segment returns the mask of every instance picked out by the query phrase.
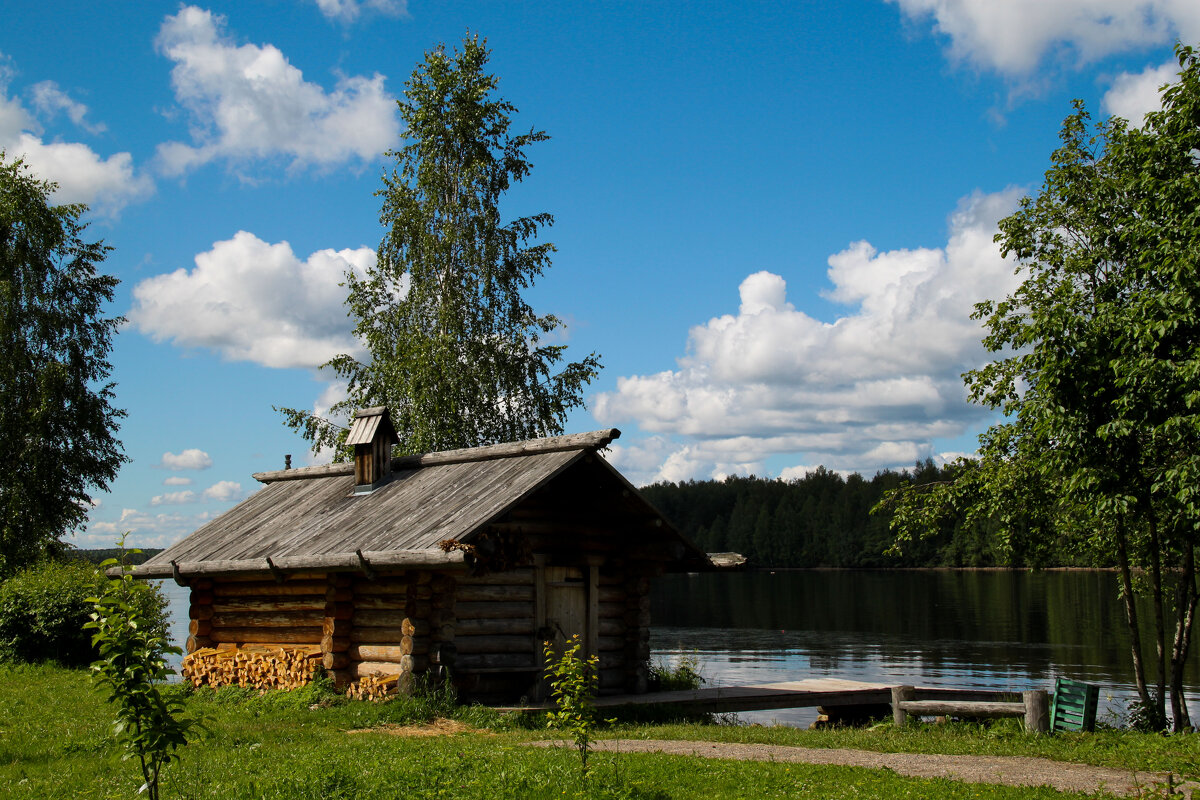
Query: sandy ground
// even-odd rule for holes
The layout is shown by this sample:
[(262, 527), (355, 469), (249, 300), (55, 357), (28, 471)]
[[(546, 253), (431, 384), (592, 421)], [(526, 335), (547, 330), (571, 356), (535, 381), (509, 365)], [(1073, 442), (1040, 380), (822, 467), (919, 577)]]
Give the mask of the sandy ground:
[[(1103, 791), (1120, 796), (1153, 796), (1164, 792), (1169, 777), (1164, 773), (1136, 773), (1101, 767), (1035, 758), (891, 753), (844, 749), (822, 749), (772, 745), (691, 741), (619, 739), (594, 741), (594, 750), (617, 752), (654, 752), (722, 759), (733, 759), (851, 766), (891, 770), (902, 775), (924, 778), (946, 778), (968, 782), (1031, 786), (1045, 785), (1061, 791), (1094, 792)], [(1200, 784), (1190, 783), (1175, 789), (1190, 799)], [(566, 741), (546, 741), (533, 743), (542, 746), (571, 746)]]
[(463, 733), (472, 733), (478, 735), (494, 735), (489, 732), (480, 730), (455, 720), (440, 718), (430, 723), (418, 725), (385, 725), (373, 727), (347, 730), (347, 734), (374, 733), (383, 733), (396, 736), (407, 737), (425, 737), (455, 735)]

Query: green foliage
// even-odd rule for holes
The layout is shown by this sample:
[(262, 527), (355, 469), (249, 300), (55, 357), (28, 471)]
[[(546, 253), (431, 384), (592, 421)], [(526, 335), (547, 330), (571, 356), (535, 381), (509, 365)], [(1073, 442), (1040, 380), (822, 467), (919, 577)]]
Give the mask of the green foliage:
[(165, 693), (160, 686), (172, 672), (164, 659), (165, 654), (181, 654), (180, 649), (169, 645), (165, 637), (141, 613), (149, 587), (133, 579), (130, 564), (113, 559), (101, 567), (120, 565), (121, 577), (107, 581), (102, 593), (92, 599), (94, 610), (85, 628), (94, 631), (92, 642), (99, 650), (99, 658), (91, 666), (95, 684), (108, 691), (108, 701), (118, 708), (113, 730), (126, 747), (127, 757), (138, 758), (145, 783), (141, 788), (151, 800), (159, 799), (159, 781), (163, 767), (180, 757), (176, 750), (187, 743), (188, 734), (196, 723), (183, 715), (184, 704), (178, 693)]
[(545, 661), (545, 675), (549, 683), (556, 705), (556, 710), (547, 713), (547, 727), (569, 732), (580, 757), (581, 775), (586, 779), (588, 772), (588, 756), (597, 720), (594, 702), (598, 679), (598, 658), (595, 654), (585, 657), (580, 654), (582, 643), (577, 633), (563, 644), (561, 654), (556, 654), (554, 644), (548, 641), (544, 643)]
[[(46, 561), (22, 571), (0, 584), (0, 659), (21, 662), (55, 661), (67, 667), (84, 667), (95, 658), (96, 652), (90, 637), (83, 628), (93, 609), (89, 598), (100, 591), (107, 580), (93, 567), (81, 561)], [(140, 616), (156, 635), (163, 636), (167, 628), (166, 599), (156, 587), (148, 587), (135, 598)]]
[(697, 657), (693, 655), (686, 655), (679, 659), (675, 666), (660, 661), (651, 663), (648, 672), (648, 682), (650, 691), (667, 691), (692, 690), (701, 688), (706, 681), (701, 672), (701, 666)]
[[(509, 134), (514, 105), (494, 95), (498, 79), (486, 72), (489, 50), (477, 38), (467, 37), (460, 52), (448, 53), (442, 45), (429, 52), (412, 76), (398, 108), (407, 128), (408, 145), (390, 154), (399, 166), (384, 178), (380, 219), (386, 230), (375, 263), (363, 277), (347, 273), (348, 303), (358, 337), (370, 357), (365, 362), (343, 353), (326, 364), (347, 383), (347, 398), (331, 407), (334, 415), (369, 406), (388, 406), (400, 437), (400, 453), (428, 452), (560, 434), (567, 412), (583, 403), (582, 388), (596, 376), (601, 365), (596, 353), (558, 368), (566, 347), (544, 341), (561, 335), (563, 324), (554, 315), (538, 316), (521, 295), (550, 266), (552, 243), (530, 244), (554, 218), (544, 213), (501, 223), (500, 202), (512, 183), (522, 181), (531, 170), (524, 148), (549, 138), (543, 131)], [(347, 432), (302, 410), (282, 409), (287, 423), (319, 447), (340, 447)]]
[[(1120, 571), (1134, 670), (1142, 705), (1152, 719), (1166, 720), (1165, 697), (1169, 685), (1174, 726), (1182, 730), (1189, 722), (1183, 691), (1183, 676), (1198, 598), (1195, 557), (1200, 521), (1200, 221), (1200, 168), (1195, 157), (1200, 144), (1200, 59), (1192, 48), (1179, 46), (1180, 79), (1162, 92), (1162, 111), (1147, 115), (1144, 126), (1132, 129), (1118, 117), (1094, 126), (1081, 102), (1064, 123), (1042, 190), (1001, 223), (997, 241), (1018, 262), (1022, 283), (1007, 299), (978, 303), (974, 316), (986, 326), (985, 344), (996, 360), (964, 375), (973, 401), (1003, 412), (1005, 420), (981, 436), (980, 460), (963, 464), (959, 481), (926, 493), (901, 490), (893, 523), (902, 541), (915, 541), (950, 508), (994, 522), (1006, 543), (1045, 544), (1062, 537), (1081, 550), (1107, 553)], [(1144, 637), (1153, 642), (1157, 680), (1153, 687), (1140, 649)], [(1142, 590), (1151, 600), (1152, 620), (1139, 619), (1133, 595)]]
[(117, 279), (95, 272), (110, 250), (101, 242), (84, 242), (83, 205), (50, 206), (54, 184), (36, 179), (20, 160), (6, 162), (0, 150), (0, 353), (0, 461), (6, 465), (0, 477), (0, 579), (63, 549), (62, 536), (85, 524), (94, 491), (107, 489), (125, 458), (116, 435), (123, 412), (112, 407), (113, 385), (109, 380), (111, 339), (123, 319), (104, 317), (103, 306), (112, 300)]

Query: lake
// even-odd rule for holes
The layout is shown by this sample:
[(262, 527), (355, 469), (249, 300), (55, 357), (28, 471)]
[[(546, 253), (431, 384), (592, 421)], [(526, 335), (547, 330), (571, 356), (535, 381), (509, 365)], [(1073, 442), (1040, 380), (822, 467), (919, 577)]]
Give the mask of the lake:
[[(1014, 690), (1051, 686), (1058, 675), (1101, 685), (1102, 714), (1118, 715), (1134, 694), (1127, 635), (1113, 572), (1083, 570), (1030, 572), (954, 570), (892, 571), (783, 570), (779, 571), (669, 575), (655, 582), (652, 598), (652, 659), (674, 664), (684, 657), (695, 658), (710, 685), (734, 685), (828, 677), (883, 683)], [(806, 725), (817, 716), (812, 708), (740, 714), (742, 721)], [(186, 640), (188, 591), (166, 580), (176, 643)], [(1194, 647), (1186, 679), (1192, 719), (1200, 715), (1200, 646)], [(1150, 620), (1148, 607), (1141, 619)]]
[[(1118, 715), (1136, 695), (1123, 609), (1116, 595), (1117, 575), (1107, 571), (1055, 570), (1046, 571), (904, 570), (874, 571), (796, 570), (792, 571), (670, 575), (656, 583), (652, 600), (652, 652), (671, 665), (687, 655), (698, 660), (711, 686), (831, 677), (882, 683), (1011, 690), (1051, 687), (1057, 675), (1101, 685), (1101, 714)], [(806, 725), (817, 716), (813, 709), (742, 713), (743, 721)], [(1186, 679), (1192, 719), (1200, 712), (1200, 659), (1194, 647)], [(1139, 617), (1150, 621), (1148, 605)]]

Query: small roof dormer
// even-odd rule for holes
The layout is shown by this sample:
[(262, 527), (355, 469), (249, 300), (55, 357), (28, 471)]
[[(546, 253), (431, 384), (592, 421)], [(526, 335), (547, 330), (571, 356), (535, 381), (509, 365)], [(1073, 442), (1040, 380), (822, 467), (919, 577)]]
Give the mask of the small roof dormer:
[(355, 415), (346, 442), (354, 447), (355, 494), (363, 494), (371, 492), (385, 481), (391, 472), (391, 447), (400, 441), (393, 425), (387, 408), (382, 406), (359, 410)]

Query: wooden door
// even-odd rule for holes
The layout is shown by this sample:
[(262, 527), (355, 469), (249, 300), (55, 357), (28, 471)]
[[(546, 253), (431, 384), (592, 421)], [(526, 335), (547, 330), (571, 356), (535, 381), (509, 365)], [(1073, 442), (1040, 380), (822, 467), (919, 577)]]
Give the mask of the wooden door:
[[(581, 643), (580, 656), (584, 658), (597, 652), (598, 620), (598, 570), (597, 566), (579, 567), (555, 566), (544, 565), (544, 561), (537, 566), (536, 614), (539, 632), (539, 653), (542, 653), (541, 642), (549, 641), (555, 657), (561, 656), (566, 641), (577, 634)], [(549, 692), (548, 681), (544, 675), (535, 688), (535, 699), (545, 699)]]
[(556, 654), (561, 654), (564, 642), (573, 635), (578, 634), (586, 652), (588, 639), (587, 587), (583, 569), (576, 567), (559, 567), (551, 566), (545, 568), (544, 588), (545, 594), (545, 625), (551, 635)]

